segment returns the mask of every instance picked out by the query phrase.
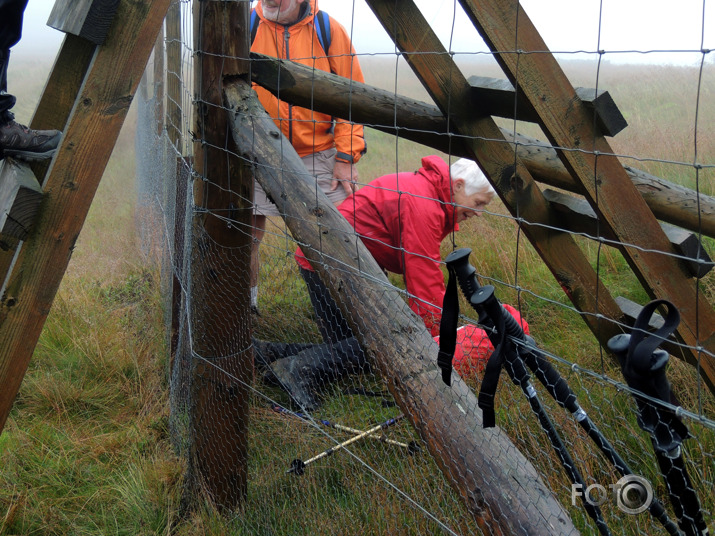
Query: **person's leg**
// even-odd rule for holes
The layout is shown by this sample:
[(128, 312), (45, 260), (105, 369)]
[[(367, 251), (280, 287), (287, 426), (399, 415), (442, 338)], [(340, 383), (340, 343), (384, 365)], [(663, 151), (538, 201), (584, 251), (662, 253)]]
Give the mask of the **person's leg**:
[(333, 178), (333, 170), (335, 163), (335, 156), (337, 152), (334, 148), (302, 157), (301, 159), (308, 170), (316, 179), (317, 185), (325, 194), (332, 203), (337, 206), (348, 197), (344, 188), (340, 184), (335, 190), (331, 190)]
[(325, 343), (314, 345), (301, 351), (294, 355), (276, 360), (271, 365), (272, 378), (276, 379), (299, 405), (307, 411), (311, 411), (319, 407), (318, 393), (324, 391), (334, 382), (352, 373), (368, 371), (369, 367), (365, 354), (337, 305), (332, 298), (317, 273), (301, 268), (300, 272), (306, 283), (311, 301), (317, 318), (318, 326)]
[(280, 217), (277, 207), (270, 201), (258, 182), (254, 180), (254, 210), (253, 225), (252, 229), (253, 237), (251, 253), (250, 273), (251, 299), (251, 311), (255, 314), (260, 315), (257, 302), (259, 277), (260, 271), (260, 262), (259, 249), (264, 236), (267, 221), (267, 217)]
[(15, 105), (15, 97), (7, 92), (7, 71), (10, 54), (10, 48), (16, 44), (21, 39), (24, 10), (27, 4), (27, 0), (0, 0), (0, 125), (8, 122), (13, 119), (6, 113)]
[(15, 45), (20, 40), (22, 33), (23, 16), (28, 0), (0, 0), (0, 49), (8, 49)]
[(352, 337), (333, 344), (317, 344), (305, 349), (290, 357), (279, 359), (272, 363), (270, 367), (273, 375), (296, 403), (305, 411), (313, 411), (320, 406), (318, 395), (326, 390), (335, 382), (350, 374), (354, 374), (368, 371), (369, 367), (366, 357), (356, 338)]
[(251, 294), (250, 301), (252, 312), (258, 314), (258, 306), (257, 302), (258, 288), (258, 283), (260, 268), (260, 259), (259, 248), (265, 232), (266, 218), (265, 216), (254, 214), (252, 232), (253, 232), (250, 269), (250, 290)]
[(339, 308), (316, 272), (300, 268), (300, 273), (307, 285), (309, 296), (317, 318), (317, 323), (325, 344), (334, 344), (340, 341), (353, 337), (353, 333)]
[(54, 130), (33, 130), (14, 121), (14, 115), (11, 111), (16, 101), (15, 97), (7, 92), (7, 71), (10, 54), (10, 48), (20, 40), (22, 32), (23, 15), (28, 0), (0, 0), (0, 159), (9, 156), (24, 160), (33, 161), (49, 158), (55, 153), (61, 137), (61, 132)]

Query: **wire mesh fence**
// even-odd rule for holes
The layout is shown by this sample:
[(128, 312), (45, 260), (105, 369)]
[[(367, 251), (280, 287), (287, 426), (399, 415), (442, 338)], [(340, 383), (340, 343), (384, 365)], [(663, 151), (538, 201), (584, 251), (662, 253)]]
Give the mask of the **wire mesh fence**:
[[(588, 227), (565, 215), (537, 225), (495, 198), (479, 216), (453, 224), (459, 203), (448, 186), (446, 199), (415, 191), (411, 177), (429, 177), (427, 170), (446, 170), (461, 156), (411, 141), (410, 129), (365, 123), (366, 153), (358, 163), (357, 194), (345, 201), (355, 207), (361, 191), (383, 219), (418, 207), (408, 230), (399, 218), (395, 237), (375, 236), (360, 226), (361, 210), (341, 210), (351, 227), (341, 227), (331, 204), (307, 174), (299, 175), (287, 139), (269, 163), (250, 159), (252, 148), (235, 148), (229, 126), (221, 143), (202, 138), (195, 111), (211, 107), (197, 94), (198, 60), (216, 54), (194, 49), (201, 7), (183, 0), (174, 4), (155, 54), (173, 58), (162, 73), (148, 68), (138, 106), (137, 146), (138, 220), (143, 246), (160, 260), (170, 367), (171, 430), (175, 451), (186, 460), (184, 515), (208, 519), (217, 532), (236, 534), (407, 534), (538, 533), (689, 534), (712, 522), (715, 472), (715, 400), (705, 372), (713, 362), (705, 319), (696, 346), (675, 342), (689, 361), (654, 353), (665, 371), (676, 399), (662, 400), (628, 382), (616, 357), (594, 336), (593, 324), (609, 332), (631, 333), (629, 324), (575, 306), (564, 274), (552, 273), (540, 257), (545, 242), (530, 241), (529, 226), (545, 228), (554, 241), (568, 234), (598, 275), (594, 295), (609, 293), (639, 307), (652, 300), (622, 252), (641, 247), (609, 235), (595, 212)], [(704, 260), (688, 278), (700, 312), (712, 310), (714, 284), (707, 259), (714, 249), (708, 225), (712, 188), (713, 68), (708, 49), (683, 51), (700, 59), (695, 65), (659, 65), (610, 62), (627, 51), (598, 49), (583, 59), (587, 45), (578, 42), (573, 52), (560, 50), (558, 57), (574, 86), (609, 91), (629, 126), (612, 137), (612, 149), (622, 164), (659, 180), (659, 188), (686, 191), (696, 201), (697, 228), (680, 227)], [(440, 327), (449, 254), (468, 248), (478, 284), (521, 319), (504, 343), (507, 328), (481, 303), (461, 294), (452, 385), (443, 384), (436, 351), (449, 332)], [(208, 146), (229, 160), (250, 162), (256, 175), (269, 174), (281, 193), (280, 215), (267, 217), (264, 236), (257, 248), (250, 206), (234, 166), (222, 180), (238, 203), (208, 210), (209, 163), (195, 154)], [(393, 94), (396, 114), (405, 97), (430, 101), (408, 67), (403, 53), (394, 48), (356, 52), (367, 83)], [(494, 398), (496, 428), (485, 428), (477, 400), (494, 347), (509, 347)], [(483, 43), (472, 50), (451, 50), (464, 76), (505, 77)], [(514, 115), (496, 120), (502, 129), (542, 140), (535, 152), (551, 147), (537, 124), (518, 119), (518, 90), (510, 97)], [(437, 261), (410, 246), (433, 235), (431, 209), (447, 216)], [(415, 281), (429, 273), (429, 262), (440, 268), (439, 301), (430, 304), (413, 291)], [(294, 208), (301, 180), (315, 204), (304, 212)], [(566, 410), (550, 395), (555, 383), (571, 390)], [(360, 249), (363, 242), (388, 250), (377, 264)], [(226, 243), (215, 240), (210, 224), (234, 237)], [(310, 260), (314, 273), (296, 261), (299, 246)], [(346, 324), (347, 336), (331, 337), (330, 329)], [(371, 181), (397, 173), (395, 186)], [(345, 251), (335, 250), (332, 236), (344, 237)], [(691, 21), (694, 31), (707, 29), (704, 19)], [(660, 251), (690, 262), (692, 254)], [(337, 20), (351, 33), (356, 19)], [(463, 24), (466, 14), (456, 9), (452, 19)], [(660, 426), (667, 421), (672, 425), (663, 440)], [(259, 267), (257, 284), (251, 278), (252, 264)], [(425, 272), (401, 274), (411, 265)], [(353, 15), (367, 6), (355, 0)], [(319, 221), (318, 232), (301, 232)], [(250, 286), (258, 287), (252, 308)], [(647, 418), (656, 407), (656, 425)]]

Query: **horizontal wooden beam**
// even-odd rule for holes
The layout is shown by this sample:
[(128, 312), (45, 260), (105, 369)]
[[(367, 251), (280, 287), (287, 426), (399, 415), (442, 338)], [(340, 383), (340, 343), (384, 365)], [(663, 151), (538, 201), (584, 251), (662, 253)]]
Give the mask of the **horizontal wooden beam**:
[[(598, 217), (585, 199), (576, 197), (546, 188), (543, 192), (545, 198), (549, 201), (559, 215), (558, 226), (570, 232), (583, 233), (593, 237), (600, 237), (610, 242), (611, 246), (621, 247), (620, 241), (607, 229), (598, 225)], [(696, 236), (692, 233), (675, 226), (660, 222), (661, 227), (670, 241), (687, 271), (694, 277), (702, 277), (712, 270), (715, 265)]]
[(6, 158), (0, 165), (0, 234), (22, 240), (26, 239), (30, 232), (36, 219), (42, 199), (42, 189), (34, 174), (28, 165), (17, 161), (11, 158)]
[[(480, 108), (486, 108), (492, 116), (515, 119), (531, 122), (538, 122), (538, 116), (528, 100), (524, 98), (521, 91), (516, 91), (509, 80), (477, 76), (472, 76), (467, 79), (472, 88), (474, 100), (479, 103)], [(613, 136), (622, 131), (628, 124), (608, 91), (577, 87), (576, 91), (578, 96), (589, 111), (593, 113), (596, 128), (604, 135)]]
[(47, 25), (65, 33), (84, 38), (93, 43), (99, 45), (103, 44), (119, 4), (119, 0), (56, 0), (48, 20)]
[[(422, 144), (442, 152), (461, 157), (469, 157), (463, 138), (447, 129), (447, 121), (437, 106), (324, 72), (311, 69), (304, 65), (251, 52), (252, 64), (251, 79), (287, 102), (339, 117), (351, 119), (366, 126)], [(625, 167), (627, 174), (658, 219), (710, 237), (715, 237), (715, 199), (633, 168)], [(548, 185), (581, 194), (573, 179), (560, 160), (555, 150), (548, 142), (502, 129), (504, 136), (514, 147), (518, 156), (534, 179)]]

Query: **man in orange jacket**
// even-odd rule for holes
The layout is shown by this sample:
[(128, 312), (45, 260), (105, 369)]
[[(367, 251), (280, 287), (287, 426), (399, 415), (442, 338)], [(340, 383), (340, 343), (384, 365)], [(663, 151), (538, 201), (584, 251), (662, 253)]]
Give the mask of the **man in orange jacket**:
[[(358, 175), (355, 165), (366, 150), (362, 126), (281, 101), (264, 88), (254, 84), (254, 88), (265, 109), (302, 159), (307, 168), (316, 178), (316, 188), (320, 188), (336, 206), (353, 192)], [(287, 59), (363, 83), (364, 77), (348, 34), (342, 25), (330, 17), (327, 32), (329, 39), (324, 45), (330, 50), (323, 50), (316, 17), (318, 10), (317, 0), (259, 0), (255, 8), (258, 24), (255, 29), (251, 51), (283, 59)], [(266, 217), (279, 217), (277, 207), (269, 200), (259, 184), (254, 184), (254, 240), (251, 265), (251, 308), (257, 313), (257, 290), (259, 266), (258, 250), (265, 231)]]

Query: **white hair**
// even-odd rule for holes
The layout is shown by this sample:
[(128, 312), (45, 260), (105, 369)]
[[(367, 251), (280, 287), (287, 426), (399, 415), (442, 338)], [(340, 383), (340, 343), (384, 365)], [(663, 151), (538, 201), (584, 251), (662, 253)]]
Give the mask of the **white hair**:
[(477, 164), (473, 161), (468, 159), (462, 158), (453, 163), (450, 167), (450, 172), (452, 181), (459, 179), (464, 180), (465, 186), (465, 195), (472, 195), (476, 193), (488, 193), (492, 198), (497, 194)]

